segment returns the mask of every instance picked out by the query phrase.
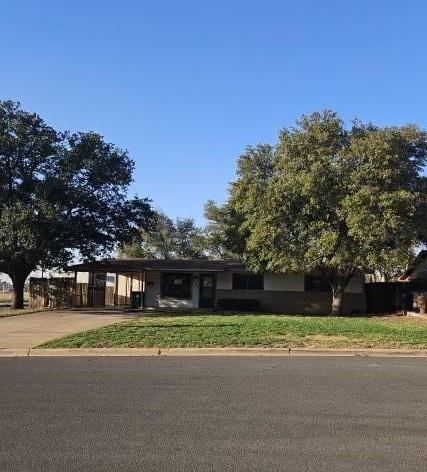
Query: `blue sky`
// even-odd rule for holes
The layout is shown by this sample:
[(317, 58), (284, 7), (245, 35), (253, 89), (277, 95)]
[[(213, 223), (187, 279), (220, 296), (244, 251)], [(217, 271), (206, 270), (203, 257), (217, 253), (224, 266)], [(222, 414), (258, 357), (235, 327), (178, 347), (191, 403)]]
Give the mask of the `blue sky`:
[(25, 109), (36, 111), (51, 124), (61, 129), (98, 131), (109, 141), (127, 149), (136, 162), (135, 180), (131, 192), (152, 198), (155, 205), (173, 216), (192, 216), (199, 222), (203, 221), (203, 204), (209, 199), (221, 201), (225, 198), (227, 185), (234, 177), (236, 159), (246, 145), (262, 142), (274, 143), (281, 127), (291, 125), (299, 115), (324, 108), (334, 108), (346, 121), (355, 116), (384, 125), (415, 122), (426, 128), (427, 26), (427, 1), (362, 0), (346, 1), (201, 0), (159, 1), (2, 0), (0, 8), (2, 48), (0, 66), (0, 98), (20, 100)]

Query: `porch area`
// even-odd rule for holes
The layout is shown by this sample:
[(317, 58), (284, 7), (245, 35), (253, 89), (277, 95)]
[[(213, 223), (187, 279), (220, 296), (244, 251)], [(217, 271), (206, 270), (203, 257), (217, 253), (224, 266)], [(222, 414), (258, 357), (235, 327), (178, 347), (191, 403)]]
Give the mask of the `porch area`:
[(99, 272), (75, 272), (74, 278), (75, 282), (74, 287), (73, 307), (92, 307), (96, 308), (103, 307), (110, 307), (131, 306), (133, 294), (142, 294), (144, 291), (144, 273), (121, 273)]
[(77, 265), (70, 267), (70, 271), (74, 272), (74, 286), (73, 307), (122, 307), (168, 309), (211, 309), (216, 307), (217, 288), (221, 288), (220, 279), (231, 270), (244, 270), (243, 266), (238, 261), (176, 260), (115, 259)]
[(148, 308), (175, 309), (194, 309), (201, 308), (206, 309), (215, 307), (215, 295), (216, 279), (215, 274), (195, 272), (151, 271), (141, 272), (120, 272), (115, 273), (109, 272), (76, 272), (74, 277), (75, 283), (74, 288), (73, 307), (130, 307), (136, 309)]

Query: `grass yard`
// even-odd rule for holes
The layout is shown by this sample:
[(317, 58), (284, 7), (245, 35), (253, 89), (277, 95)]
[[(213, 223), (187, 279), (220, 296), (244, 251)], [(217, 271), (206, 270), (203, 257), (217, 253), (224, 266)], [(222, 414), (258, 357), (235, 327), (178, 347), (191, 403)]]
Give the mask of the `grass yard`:
[(147, 316), (97, 329), (71, 335), (45, 343), (39, 347), (62, 348), (137, 347), (300, 347), (325, 348), (398, 348), (427, 349), (427, 321), (421, 319), (402, 317), (349, 318), (313, 317), (277, 315), (232, 314), (199, 316), (169, 315)]

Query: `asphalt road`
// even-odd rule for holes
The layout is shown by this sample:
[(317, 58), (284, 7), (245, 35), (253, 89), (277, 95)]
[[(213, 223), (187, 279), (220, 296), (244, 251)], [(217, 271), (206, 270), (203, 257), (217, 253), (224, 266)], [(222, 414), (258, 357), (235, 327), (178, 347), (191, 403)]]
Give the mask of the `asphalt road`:
[(335, 358), (192, 358), (0, 358), (0, 471), (151, 471), (155, 472), (170, 471), (357, 471), (425, 471), (427, 467), (427, 361), (423, 359)]

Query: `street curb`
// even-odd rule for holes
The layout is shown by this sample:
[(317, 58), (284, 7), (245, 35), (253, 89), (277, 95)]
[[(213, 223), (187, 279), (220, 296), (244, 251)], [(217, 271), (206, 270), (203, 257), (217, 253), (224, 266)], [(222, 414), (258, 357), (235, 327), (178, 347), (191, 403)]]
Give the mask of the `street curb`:
[(3, 348), (0, 348), (0, 357), (24, 357), (29, 356), (31, 349), (26, 348), (24, 349)]
[(285, 348), (80, 348), (56, 349), (33, 348), (29, 349), (0, 349), (0, 357), (115, 357), (127, 357), (182, 356), (186, 357), (197, 356), (252, 356), (309, 357), (409, 357), (427, 358), (427, 350), (377, 349), (320, 349), (298, 348), (293, 349)]

